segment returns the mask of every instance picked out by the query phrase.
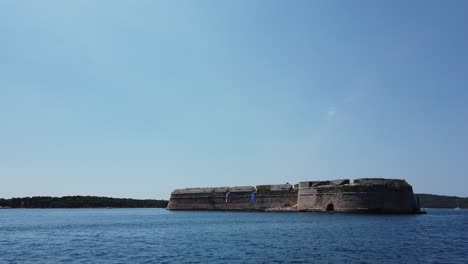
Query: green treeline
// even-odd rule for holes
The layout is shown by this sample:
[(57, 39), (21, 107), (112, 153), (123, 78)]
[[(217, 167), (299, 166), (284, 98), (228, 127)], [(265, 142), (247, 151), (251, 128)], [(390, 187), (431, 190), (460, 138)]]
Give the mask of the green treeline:
[(144, 200), (131, 199), (88, 196), (75, 196), (53, 197), (39, 196), (37, 197), (11, 198), (12, 199), (0, 199), (0, 207), (23, 208), (102, 208), (106, 207), (119, 208), (166, 208), (168, 201), (166, 200), (154, 200), (150, 199)]
[(417, 194), (415, 195), (419, 198), (420, 202), (422, 208), (455, 208), (457, 205), (457, 201), (460, 208), (468, 208), (468, 198), (464, 198), (453, 196), (434, 195), (430, 194)]

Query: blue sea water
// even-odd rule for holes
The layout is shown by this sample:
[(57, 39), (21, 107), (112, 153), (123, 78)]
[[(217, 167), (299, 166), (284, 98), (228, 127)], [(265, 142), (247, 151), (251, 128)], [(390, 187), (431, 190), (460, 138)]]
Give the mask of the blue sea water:
[(429, 209), (427, 215), (362, 215), (295, 213), (215, 212), (173, 212), (160, 209), (9, 209), (0, 211), (0, 263), (278, 263), (468, 263), (468, 211)]

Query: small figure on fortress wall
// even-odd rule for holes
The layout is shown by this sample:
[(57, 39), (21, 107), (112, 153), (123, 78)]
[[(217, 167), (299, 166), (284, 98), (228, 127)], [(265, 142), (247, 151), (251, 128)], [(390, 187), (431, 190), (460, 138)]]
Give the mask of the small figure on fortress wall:
[(252, 192), (250, 196), (250, 203), (253, 204), (255, 203), (255, 198), (256, 200), (255, 193), (256, 192)]

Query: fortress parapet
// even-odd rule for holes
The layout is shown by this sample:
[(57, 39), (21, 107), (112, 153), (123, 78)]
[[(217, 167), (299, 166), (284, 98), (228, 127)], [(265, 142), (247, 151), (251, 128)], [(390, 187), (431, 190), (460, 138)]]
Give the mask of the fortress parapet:
[(177, 189), (172, 192), (168, 207), (171, 210), (243, 210), (273, 211), (275, 210), (323, 212), (366, 213), (418, 213), (419, 209), (411, 186), (406, 181), (398, 179), (364, 178), (352, 181), (345, 179), (326, 181), (308, 181), (293, 185), (287, 184), (248, 186), (205, 188), (197, 188)]

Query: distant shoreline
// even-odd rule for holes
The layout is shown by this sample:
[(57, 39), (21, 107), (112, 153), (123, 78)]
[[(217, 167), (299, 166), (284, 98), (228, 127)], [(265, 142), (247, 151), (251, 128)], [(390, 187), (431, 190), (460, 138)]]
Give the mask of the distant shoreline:
[(434, 209), (441, 208), (446, 208), (448, 209), (457, 207), (457, 203), (460, 208), (468, 208), (468, 198), (453, 196), (438, 195), (430, 194), (415, 194), (416, 197), (420, 200), (421, 208), (430, 208)]
[(62, 209), (99, 208), (155, 208), (167, 208), (168, 200), (144, 199), (139, 199), (117, 198), (93, 196), (69, 196), (59, 197), (37, 196), (35, 197), (28, 197), (5, 199), (0, 199), (0, 209), (18, 208), (45, 209), (51, 208)]
[[(34, 197), (27, 197), (4, 199), (0, 199), (0, 209), (30, 208), (33, 209), (87, 209), (140, 208), (166, 208), (169, 200), (119, 198), (92, 196), (66, 196), (60, 197), (36, 196)], [(468, 208), (468, 198), (462, 197), (427, 194), (414, 194), (420, 201), (421, 207), (434, 209), (441, 208), (455, 208), (457, 205), (461, 208)]]

